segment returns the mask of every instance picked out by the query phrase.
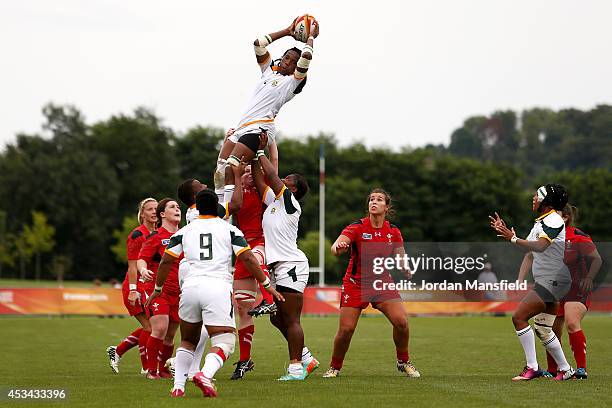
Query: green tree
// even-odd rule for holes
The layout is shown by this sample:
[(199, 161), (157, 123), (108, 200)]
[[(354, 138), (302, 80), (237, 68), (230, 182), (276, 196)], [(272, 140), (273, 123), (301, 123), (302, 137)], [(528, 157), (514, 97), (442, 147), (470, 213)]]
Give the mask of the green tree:
[(113, 230), (112, 235), (114, 239), (114, 243), (111, 247), (111, 251), (114, 255), (117, 261), (123, 264), (127, 264), (127, 256), (126, 239), (132, 230), (138, 226), (139, 222), (136, 216), (125, 216), (123, 220), (121, 229), (117, 229)]
[(55, 228), (48, 224), (46, 215), (40, 212), (34, 211), (32, 213), (32, 224), (23, 226), (23, 238), (32, 253), (35, 257), (35, 279), (40, 281), (41, 273), (41, 257), (43, 253), (46, 253), (51, 251), (55, 245), (54, 237), (55, 233)]
[(174, 134), (172, 130), (163, 126), (160, 119), (150, 110), (143, 108), (137, 108), (132, 116), (116, 115), (105, 121), (98, 122), (91, 127), (91, 150), (104, 156), (107, 165), (114, 173), (117, 181), (116, 192), (118, 196), (118, 205), (117, 212), (121, 215), (117, 220), (113, 219), (112, 227), (117, 229), (121, 216), (133, 213), (137, 203), (147, 197), (155, 197), (159, 199), (165, 196), (173, 197), (176, 193), (176, 187), (179, 183), (178, 162), (172, 143), (174, 143)]
[(2, 277), (3, 267), (4, 266), (14, 267), (15, 261), (14, 263), (15, 255), (13, 249), (13, 238), (12, 234), (8, 233), (6, 227), (6, 212), (1, 210), (0, 211), (0, 277)]
[(23, 229), (15, 238), (14, 242), (18, 257), (19, 257), (19, 261), (20, 279), (26, 279), (26, 267), (30, 260), (33, 254), (32, 248), (27, 241)]

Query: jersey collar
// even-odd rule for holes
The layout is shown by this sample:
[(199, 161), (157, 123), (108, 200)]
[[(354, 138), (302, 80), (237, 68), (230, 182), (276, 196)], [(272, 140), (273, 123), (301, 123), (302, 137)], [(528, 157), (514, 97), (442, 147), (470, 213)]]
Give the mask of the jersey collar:
[(195, 209), (196, 208), (196, 204), (194, 204), (189, 207), (191, 209)]
[(538, 221), (544, 218), (552, 213), (557, 212), (553, 209), (548, 212), (542, 215), (535, 219), (535, 221)]
[(217, 218), (217, 216), (211, 215), (199, 215), (198, 218), (201, 219), (208, 219)]

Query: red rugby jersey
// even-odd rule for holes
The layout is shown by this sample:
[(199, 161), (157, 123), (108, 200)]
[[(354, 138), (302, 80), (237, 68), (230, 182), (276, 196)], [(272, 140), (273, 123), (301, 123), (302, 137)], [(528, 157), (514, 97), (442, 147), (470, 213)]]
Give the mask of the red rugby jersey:
[[(160, 227), (159, 229), (148, 236), (141, 248), (139, 255), (139, 259), (144, 259), (147, 263), (147, 268), (156, 274), (162, 257), (173, 233), (168, 231), (164, 227)], [(171, 295), (178, 295), (180, 291), (178, 279), (178, 271), (180, 259), (182, 259), (182, 255), (174, 261), (169, 274), (164, 285), (164, 292)], [(145, 283), (145, 287), (148, 294), (154, 288), (155, 282), (155, 274), (153, 280)]]
[[(143, 223), (130, 232), (126, 241), (127, 253), (127, 257), (128, 261), (137, 261), (139, 253), (142, 246), (150, 232)], [(126, 270), (125, 280), (129, 278)], [(140, 273), (137, 273), (138, 278)]]
[(247, 241), (254, 239), (263, 237), (262, 221), (263, 211), (263, 204), (259, 195), (255, 189), (245, 189), (243, 192), (243, 203), (241, 209), (236, 215), (238, 226), (243, 233)]
[[(395, 249), (403, 246), (403, 238), (398, 227), (390, 223), (386, 220), (381, 228), (374, 228), (371, 224), (369, 217), (365, 217), (347, 226), (341, 233), (351, 240), (350, 252), (351, 256), (344, 278), (351, 278), (359, 281), (362, 277), (362, 254), (366, 253), (369, 260), (375, 257), (388, 257), (392, 256)], [(376, 243), (377, 245), (367, 245), (371, 243)]]
[(590, 236), (579, 229), (572, 226), (566, 227), (566, 241), (564, 257), (564, 263), (567, 265), (572, 277), (573, 282), (578, 283), (588, 274), (588, 268), (586, 260), (586, 256), (595, 250), (596, 248)]

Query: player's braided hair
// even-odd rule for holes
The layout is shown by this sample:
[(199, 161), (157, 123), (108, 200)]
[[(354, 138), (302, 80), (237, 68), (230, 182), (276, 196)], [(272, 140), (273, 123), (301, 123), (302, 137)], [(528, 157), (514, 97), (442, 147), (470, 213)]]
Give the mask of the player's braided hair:
[(545, 197), (540, 204), (539, 208), (543, 208), (543, 206), (548, 206), (552, 207), (555, 211), (560, 211), (564, 208), (568, 201), (569, 195), (566, 189), (563, 185), (557, 184), (546, 184), (545, 188), (547, 193)]
[(385, 219), (391, 219), (395, 217), (396, 213), (394, 207), (392, 203), (392, 199), (389, 193), (385, 190), (381, 188), (374, 188), (368, 195), (365, 202), (366, 206), (366, 216), (370, 215), (369, 214), (369, 201), (372, 194), (376, 193), (383, 194), (385, 198), (385, 201), (388, 207), (388, 209), (385, 215)]
[(170, 198), (165, 198), (161, 200), (158, 203), (156, 211), (157, 219), (157, 228), (160, 228), (162, 225), (162, 220), (161, 213), (164, 212), (168, 203), (171, 202), (175, 201), (174, 199)]
[[(284, 57), (288, 52), (293, 51), (297, 53), (298, 58), (298, 60), (301, 55), (301, 51), (302, 52), (299, 48), (295, 47), (293, 47), (291, 48), (286, 50), (283, 54)], [(277, 67), (280, 65), (281, 59), (282, 58), (274, 59), (271, 65), (273, 67)], [(297, 63), (297, 58), (296, 61)]]

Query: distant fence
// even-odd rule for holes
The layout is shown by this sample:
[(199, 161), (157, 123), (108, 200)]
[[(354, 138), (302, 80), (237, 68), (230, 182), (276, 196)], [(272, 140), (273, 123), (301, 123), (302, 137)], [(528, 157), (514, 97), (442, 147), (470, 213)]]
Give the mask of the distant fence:
[[(0, 315), (95, 315), (102, 316), (127, 314), (124, 306), (121, 289), (99, 288), (0, 288)], [(409, 299), (406, 292), (402, 293), (405, 299), (403, 303), (407, 313), (418, 315), (449, 315), (470, 313), (474, 314), (485, 313), (508, 313), (515, 309), (523, 294), (522, 292), (508, 292), (505, 301), (436, 301), (436, 291), (419, 291), (416, 299), (414, 291), (408, 295), (414, 299)], [(308, 287), (305, 292), (303, 313), (310, 315), (338, 315), (341, 296), (340, 287)], [(612, 312), (612, 286), (599, 287), (594, 294), (591, 310), (598, 312)], [(370, 306), (364, 311), (367, 315), (380, 313)]]

